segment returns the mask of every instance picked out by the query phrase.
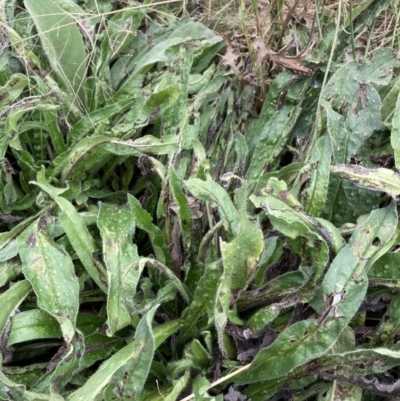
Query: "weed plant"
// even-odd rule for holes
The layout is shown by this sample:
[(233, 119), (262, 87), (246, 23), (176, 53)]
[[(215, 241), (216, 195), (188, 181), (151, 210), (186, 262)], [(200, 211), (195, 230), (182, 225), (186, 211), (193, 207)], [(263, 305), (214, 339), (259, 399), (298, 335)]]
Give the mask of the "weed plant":
[(151, 401), (319, 399), (374, 400), (399, 396), (400, 250), (397, 198), (400, 194), (400, 162), (399, 3), (389, 0), (342, 1), (226, 0), (208, 1), (0, 0), (0, 353), (0, 400), (56, 401), (127, 400)]

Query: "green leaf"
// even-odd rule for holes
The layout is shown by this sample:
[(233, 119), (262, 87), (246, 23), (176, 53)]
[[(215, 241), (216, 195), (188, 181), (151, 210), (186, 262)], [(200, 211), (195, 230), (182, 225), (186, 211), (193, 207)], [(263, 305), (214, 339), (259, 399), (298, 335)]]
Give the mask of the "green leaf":
[(391, 144), (394, 150), (394, 154), (396, 166), (397, 169), (399, 169), (400, 163), (400, 95), (399, 97), (398, 95), (396, 104), (394, 110), (394, 114), (392, 120), (392, 121)]
[(183, 376), (175, 383), (174, 387), (170, 393), (165, 397), (164, 396), (164, 401), (176, 401), (179, 395), (184, 388), (185, 388), (190, 376), (190, 372), (188, 369)]
[(145, 315), (140, 321), (135, 334), (134, 340), (103, 363), (100, 367), (87, 381), (83, 386), (68, 396), (67, 401), (88, 401), (95, 400), (105, 386), (107, 386), (112, 380), (114, 375), (120, 370), (126, 373), (126, 383), (128, 394), (125, 395), (135, 398), (139, 397), (143, 387), (149, 371), (155, 347), (153, 332), (151, 326), (151, 322), (155, 313), (156, 309), (154, 308)]
[(70, 145), (75, 145), (79, 141), (83, 139), (88, 136), (88, 132), (95, 129), (102, 124), (107, 123), (113, 118), (131, 107), (134, 102), (135, 97), (130, 98), (122, 100), (117, 102), (113, 102), (101, 108), (94, 110), (90, 113), (82, 117), (71, 129), (68, 134), (68, 141)]
[(103, 242), (103, 255), (107, 270), (108, 289), (107, 300), (107, 322), (108, 326), (107, 333), (110, 336), (130, 323), (130, 317), (126, 305), (132, 301), (132, 297), (136, 291), (136, 287), (140, 277), (140, 272), (135, 269), (135, 265), (139, 262), (139, 257), (136, 245), (131, 243), (135, 228), (135, 220), (132, 212), (128, 206), (120, 208), (115, 205), (102, 203), (99, 208), (98, 223)]
[(153, 224), (151, 216), (142, 207), (139, 201), (134, 197), (128, 194), (128, 202), (133, 214), (135, 220), (138, 227), (143, 230), (146, 231), (150, 238), (157, 260), (172, 267), (172, 259), (169, 250), (167, 246), (162, 232), (157, 226)]
[(336, 174), (341, 178), (350, 181), (358, 186), (376, 191), (385, 192), (394, 198), (400, 194), (400, 175), (392, 170), (384, 168), (368, 169), (358, 165), (339, 165), (330, 166), (330, 171)]
[(382, 101), (382, 120), (386, 123), (392, 119), (394, 111), (398, 108), (396, 106), (400, 92), (400, 76), (397, 76), (390, 84), (390, 88), (388, 92), (383, 96)]
[[(52, 187), (47, 181), (45, 177), (44, 171), (40, 171), (37, 176), (37, 182), (32, 182), (53, 198), (61, 210), (60, 219), (70, 242), (75, 251), (90, 275), (99, 287), (105, 292), (107, 292), (106, 282), (104, 268), (99, 261), (94, 258), (95, 251), (95, 247), (93, 238), (90, 234), (82, 218), (71, 203), (64, 198), (58, 196), (60, 189)], [(66, 191), (63, 188), (61, 192)]]
[(192, 215), (190, 207), (187, 199), (181, 188), (181, 184), (179, 181), (175, 171), (173, 167), (169, 166), (168, 170), (168, 174), (171, 190), (175, 204), (176, 210), (177, 215), (179, 219), (179, 223), (185, 246), (189, 249), (191, 242), (191, 234)]
[(364, 298), (368, 285), (365, 267), (371, 257), (390, 241), (396, 231), (397, 223), (397, 211), (393, 201), (388, 207), (373, 211), (366, 222), (357, 229), (346, 246), (342, 249), (333, 262), (322, 282), (322, 289), (324, 294), (326, 307), (321, 313), (321, 318), (317, 320), (305, 320), (294, 324), (286, 329), (272, 345), (260, 351), (255, 358), (249, 369), (235, 377), (235, 383), (239, 384), (279, 378), (291, 372), (294, 368), (320, 356), (327, 352), (337, 340), (340, 334), (356, 313)]
[(17, 308), (30, 292), (32, 288), (28, 280), (24, 280), (18, 282), (2, 294), (0, 296), (0, 303), (2, 307), (0, 311), (0, 332), (1, 336), (5, 335), (8, 337), (10, 327), (9, 326), (9, 320), (13, 312)]
[(5, 105), (14, 102), (18, 98), (29, 83), (28, 79), (25, 75), (18, 73), (12, 75), (8, 81), (4, 86), (0, 87), (0, 107), (4, 107)]
[[(348, 182), (344, 182), (334, 175), (330, 175), (330, 179), (324, 213), (323, 217), (332, 222), (337, 226), (348, 222), (354, 222), (360, 215), (369, 213), (373, 209), (377, 207), (379, 194), (374, 193), (358, 187)], [(374, 131), (373, 127), (376, 122), (365, 124), (365, 121), (361, 123), (361, 127), (357, 127), (356, 117), (352, 117), (352, 126), (356, 127), (355, 136), (350, 126), (345, 121), (342, 115), (333, 110), (331, 104), (323, 100), (321, 103), (325, 110), (327, 117), (327, 125), (332, 144), (332, 159), (334, 163), (346, 164), (350, 162), (351, 157), (356, 155), (362, 143), (367, 141)], [(378, 95), (378, 99), (370, 99), (368, 102), (373, 105), (373, 109), (376, 113), (375, 117), (370, 117), (371, 110), (364, 109), (362, 115), (368, 114), (368, 118), (380, 120), (380, 110), (374, 106), (380, 101)], [(376, 91), (372, 93), (375, 98)]]
[[(72, 261), (69, 255), (63, 249), (59, 247), (50, 239), (46, 229), (47, 225), (46, 217), (42, 216), (37, 223), (33, 224), (18, 237), (18, 242), (19, 254), (23, 263), (22, 271), (25, 276), (30, 282), (36, 294), (38, 301), (38, 306), (59, 320), (60, 324), (63, 325), (66, 319), (70, 321), (72, 330), (64, 333), (71, 339), (74, 333), (74, 329), (79, 305), (79, 286)], [(64, 266), (60, 271), (59, 266)]]
[(279, 108), (271, 115), (267, 112), (262, 114), (263, 120), (258, 122), (259, 131), (252, 134), (257, 139), (257, 145), (254, 149), (246, 175), (246, 177), (249, 182), (250, 192), (260, 188), (258, 182), (264, 171), (267, 166), (272, 166), (276, 161), (282, 151), (299, 116), (302, 111), (301, 104), (308, 87), (308, 79), (306, 79), (293, 85), (292, 92), (296, 92), (296, 104), (292, 105), (286, 104)]
[(210, 317), (213, 314), (216, 300), (215, 297), (222, 269), (221, 262), (214, 262), (205, 267), (203, 275), (199, 281), (192, 301), (189, 306), (188, 311), (181, 330), (180, 340), (183, 341), (196, 335), (199, 329), (202, 317), (206, 315)]
[(0, 400), (5, 401), (10, 400), (21, 401), (25, 401), (25, 386), (17, 384), (10, 380), (0, 371)]
[[(23, 342), (49, 338), (62, 338), (62, 333), (59, 324), (55, 318), (43, 310), (39, 309), (33, 309), (20, 312), (13, 317), (12, 322), (11, 329), (8, 341), (8, 346)], [(90, 314), (81, 313), (78, 314), (76, 324), (78, 328), (85, 336), (89, 336), (99, 329), (105, 322), (105, 318)]]
[(54, 0), (50, 0), (45, 3), (32, 0), (24, 0), (25, 5), (31, 16), (34, 22), (46, 54), (52, 67), (57, 74), (60, 80), (63, 81), (73, 98), (79, 95), (81, 105), (85, 106), (85, 94), (83, 90), (83, 84), (86, 76), (87, 64), (87, 58), (82, 37), (75, 23), (74, 19), (57, 4)]
[[(51, 392), (57, 398), (59, 392), (72, 377), (79, 368), (79, 360), (83, 350), (83, 338), (76, 330), (76, 319), (79, 307), (79, 285), (70, 256), (50, 239), (48, 234), (46, 217), (42, 216), (37, 223), (33, 224), (18, 237), (19, 254), (23, 263), (23, 273), (30, 282), (37, 297), (38, 306), (56, 318), (59, 323), (67, 346), (52, 374)], [(63, 267), (61, 271), (59, 266)]]
[(83, 139), (76, 144), (57, 168), (58, 170), (62, 168), (61, 178), (64, 182), (71, 179), (77, 180), (83, 174), (92, 169), (95, 164), (96, 159), (102, 156), (105, 152), (123, 156), (134, 156), (138, 157), (145, 153), (153, 153), (159, 155), (170, 154), (178, 149), (177, 140), (177, 136), (173, 135), (165, 136), (160, 138), (156, 138), (150, 135), (146, 135), (134, 141), (129, 140), (125, 141), (110, 138), (106, 136), (96, 136)]
[(196, 197), (204, 201), (212, 202), (217, 204), (222, 220), (226, 229), (231, 235), (235, 236), (237, 232), (239, 223), (239, 215), (233, 203), (225, 189), (223, 189), (220, 185), (213, 181), (203, 181), (197, 178), (194, 178), (184, 181), (184, 183), (188, 190)]
[(230, 288), (233, 290), (241, 290), (246, 288), (249, 280), (254, 273), (255, 269), (264, 247), (263, 234), (260, 228), (255, 224), (251, 222), (246, 218), (241, 217), (236, 238), (232, 241), (228, 243), (224, 242), (220, 244), (224, 268), (224, 274), (230, 281)]
[(265, 209), (271, 221), (275, 228), (287, 236), (294, 239), (301, 237), (306, 239), (310, 256), (314, 261), (316, 269), (316, 274), (315, 281), (319, 278), (329, 260), (329, 249), (328, 244), (331, 240), (330, 234), (325, 238), (326, 233), (323, 227), (321, 227), (317, 220), (307, 215), (302, 211), (299, 203), (288, 191), (285, 183), (272, 177), (268, 182), (267, 187), (262, 191), (264, 196), (255, 197), (253, 194), (250, 198), (251, 202), (257, 207)]
[(389, 243), (394, 235), (397, 224), (397, 212), (393, 200), (390, 205), (385, 208), (373, 211), (368, 219), (358, 227), (345, 247), (340, 252), (333, 262), (324, 278), (322, 285), (323, 291), (327, 294), (335, 294), (345, 291), (350, 282), (356, 284), (366, 281), (365, 267), (372, 256), (378, 252), (385, 244)]
[(327, 136), (319, 138), (313, 150), (312, 155), (310, 160), (310, 164), (315, 164), (311, 176), (311, 182), (307, 192), (308, 197), (307, 201), (307, 205), (305, 209), (307, 214), (314, 216), (320, 215), (325, 205), (328, 190), (329, 178), (329, 168), (331, 160), (332, 150), (330, 138)]

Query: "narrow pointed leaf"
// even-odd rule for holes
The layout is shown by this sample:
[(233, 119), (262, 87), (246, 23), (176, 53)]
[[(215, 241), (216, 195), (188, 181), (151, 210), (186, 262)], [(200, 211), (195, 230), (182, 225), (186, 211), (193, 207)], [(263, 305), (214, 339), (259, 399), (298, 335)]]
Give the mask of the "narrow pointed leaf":
[(358, 165), (342, 165), (338, 164), (330, 167), (331, 172), (336, 174), (341, 178), (350, 181), (358, 186), (376, 191), (385, 192), (394, 198), (400, 195), (400, 175), (392, 170), (384, 168), (368, 169)]

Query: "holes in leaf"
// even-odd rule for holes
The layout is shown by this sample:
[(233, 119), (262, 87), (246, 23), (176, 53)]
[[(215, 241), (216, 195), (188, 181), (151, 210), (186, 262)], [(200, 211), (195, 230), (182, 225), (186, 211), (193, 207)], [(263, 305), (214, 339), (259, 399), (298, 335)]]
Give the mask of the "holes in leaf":
[(372, 245), (377, 246), (379, 246), (381, 242), (380, 238), (379, 237), (375, 237), (373, 240)]

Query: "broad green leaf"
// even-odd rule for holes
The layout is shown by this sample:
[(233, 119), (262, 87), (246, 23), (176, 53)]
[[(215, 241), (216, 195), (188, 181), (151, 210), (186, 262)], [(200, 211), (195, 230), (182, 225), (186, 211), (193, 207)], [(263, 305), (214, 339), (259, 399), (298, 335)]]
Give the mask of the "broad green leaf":
[(176, 212), (179, 219), (179, 223), (185, 246), (189, 249), (191, 242), (191, 234), (192, 215), (190, 207), (187, 199), (181, 188), (181, 184), (179, 181), (175, 171), (173, 167), (169, 165), (168, 172), (168, 176), (171, 189), (176, 209)]
[(19, 313), (13, 318), (10, 335), (8, 341), (8, 346), (27, 341), (50, 338), (58, 338), (62, 337), (62, 333), (58, 321), (46, 312), (40, 309), (32, 309), (34, 310), (24, 311)]
[(135, 220), (129, 207), (120, 208), (115, 205), (102, 203), (99, 208), (99, 212), (97, 225), (99, 227), (103, 243), (103, 256), (107, 269), (108, 290), (107, 299), (107, 323), (108, 325), (107, 334), (111, 336), (117, 331), (130, 324), (130, 317), (126, 305), (131, 302), (138, 282), (140, 277), (140, 271), (135, 270), (135, 265), (139, 262), (139, 257), (136, 245), (131, 243), (135, 228)]
[(129, 396), (136, 398), (140, 395), (149, 371), (155, 347), (153, 332), (151, 326), (151, 322), (156, 310), (152, 308), (141, 320), (136, 330), (135, 336), (133, 341), (104, 362), (96, 372), (92, 374), (85, 384), (77, 390), (67, 397), (67, 401), (88, 401), (95, 400), (97, 396), (102, 390), (106, 386), (111, 382), (113, 377), (120, 369), (126, 372), (126, 385), (129, 392)]
[[(331, 174), (323, 217), (332, 222), (336, 225), (340, 225), (349, 222), (355, 222), (360, 215), (368, 213), (377, 206), (380, 195), (356, 186), (348, 182), (340, 180), (337, 176)], [(346, 164), (350, 162), (351, 157), (356, 155), (361, 143), (367, 140), (370, 135), (374, 132), (373, 125), (364, 126), (361, 130), (357, 128), (357, 136), (353, 136), (352, 130), (345, 121), (342, 115), (333, 110), (331, 104), (323, 100), (321, 103), (325, 110), (327, 117), (327, 124), (328, 130), (332, 143), (332, 159), (335, 164)], [(376, 99), (374, 103), (374, 110), (378, 113), (376, 118), (380, 119), (380, 110), (375, 108)], [(365, 109), (363, 114), (371, 112)], [(355, 127), (358, 125), (353, 121)], [(364, 137), (367, 132), (368, 137)]]
[(155, 328), (153, 334), (154, 334), (155, 346), (157, 348), (169, 337), (175, 333), (180, 329), (182, 325), (180, 320), (172, 320), (170, 321), (160, 325)]
[(263, 250), (264, 243), (263, 238), (263, 234), (261, 230), (256, 224), (251, 222), (246, 218), (241, 217), (236, 237), (230, 243), (222, 242), (220, 243), (225, 275), (230, 281), (230, 288), (233, 290), (241, 290), (246, 288), (249, 280), (254, 272), (259, 259)]
[(330, 166), (330, 171), (335, 174), (336, 174), (341, 178), (350, 181), (358, 186), (376, 191), (386, 192), (387, 193), (394, 198), (400, 194), (400, 175), (392, 170), (384, 168), (368, 169), (358, 165), (342, 165), (339, 164)]
[(109, 152), (120, 155), (129, 155), (134, 154), (135, 149), (137, 155), (139, 151), (139, 155), (149, 153), (159, 155), (171, 154), (178, 149), (177, 141), (178, 139), (176, 135), (167, 135), (157, 138), (151, 135), (147, 135), (133, 141), (132, 140), (124, 141), (112, 140), (108, 143), (104, 144), (103, 147)]
[[(13, 132), (18, 131), (18, 123), (21, 117), (26, 113), (33, 111), (51, 111), (59, 109), (59, 105), (51, 104), (51, 99), (45, 99), (39, 96), (33, 97), (30, 101), (26, 102), (22, 102), (17, 106), (13, 107), (7, 115), (5, 126), (5, 132), (11, 136)], [(15, 137), (14, 139), (14, 145), (15, 143)]]
[(138, 9), (126, 10), (127, 11), (122, 10), (118, 13), (112, 16), (108, 22), (110, 27), (107, 38), (110, 42), (110, 46), (112, 50), (112, 54), (109, 56), (111, 60), (117, 55), (129, 50), (129, 45), (130, 47), (137, 33), (136, 32), (146, 14), (146, 9), (142, 9)]
[(73, 18), (58, 5), (56, 1), (50, 0), (45, 3), (32, 0), (24, 0), (25, 5), (31, 16), (34, 22), (46, 54), (52, 67), (71, 94), (74, 99), (79, 96), (81, 104), (85, 106), (85, 94), (83, 90), (83, 86), (86, 75), (87, 63), (87, 58), (85, 48), (82, 37), (77, 26)]
[(25, 42), (21, 36), (13, 29), (7, 24), (3, 24), (3, 26), (7, 32), (7, 36), (18, 55), (26, 64), (37, 68), (41, 68), (41, 64), (37, 55), (26, 46)]
[(7, 378), (1, 371), (0, 373), (0, 400), (4, 401), (9, 400), (21, 401), (25, 401), (25, 386), (15, 383)]
[[(367, 281), (366, 276), (365, 268), (370, 258), (380, 250), (385, 244), (389, 243), (395, 233), (397, 225), (397, 213), (393, 200), (390, 205), (385, 208), (373, 211), (367, 221), (360, 225), (352, 236), (348, 243), (340, 252), (331, 265), (322, 283), (322, 288), (325, 294), (338, 294), (344, 291), (348, 294), (345, 300), (347, 304), (347, 298), (353, 295), (345, 289), (349, 284), (356, 285)], [(340, 306), (337, 307), (340, 311)]]
[(184, 183), (188, 190), (196, 197), (204, 201), (212, 202), (217, 204), (222, 220), (226, 229), (231, 235), (235, 236), (238, 229), (239, 219), (239, 215), (233, 203), (225, 189), (215, 182), (213, 181), (203, 181), (197, 178), (194, 178), (184, 181)]
[(253, 152), (248, 169), (246, 173), (246, 178), (248, 179), (251, 193), (255, 189), (259, 189), (258, 182), (266, 167), (273, 165), (284, 148), (292, 130), (302, 110), (301, 104), (308, 87), (308, 78), (295, 84), (292, 89), (293, 95), (297, 97), (295, 105), (286, 104), (281, 107), (270, 116), (269, 113), (265, 113), (265, 120), (259, 122), (258, 124), (260, 131), (252, 134), (257, 139), (257, 144)]
[(90, 113), (82, 117), (71, 129), (68, 134), (68, 142), (70, 145), (74, 145), (87, 136), (89, 131), (94, 130), (102, 124), (108, 124), (113, 118), (131, 107), (135, 98), (132, 99), (127, 99), (117, 102), (112, 102), (111, 104), (107, 104), (105, 107), (94, 110)]
[[(12, 320), (11, 329), (8, 341), (9, 346), (18, 343), (48, 338), (62, 338), (62, 333), (59, 324), (56, 319), (42, 309), (30, 309), (16, 314)], [(105, 318), (90, 314), (81, 313), (77, 315), (76, 325), (78, 328), (85, 336), (89, 336), (99, 329), (105, 322)]]
[(187, 357), (193, 361), (193, 367), (196, 368), (205, 369), (209, 367), (210, 365), (211, 360), (211, 356), (208, 351), (204, 348), (200, 341), (196, 339), (195, 339), (191, 342), (190, 347), (190, 351), (187, 351)]
[(61, 176), (64, 181), (74, 178), (76, 179), (84, 173), (93, 168), (94, 161), (105, 153), (110, 153), (125, 156), (134, 156), (138, 157), (145, 153), (153, 153), (159, 155), (170, 154), (178, 149), (177, 141), (177, 137), (174, 135), (165, 136), (157, 139), (149, 134), (134, 141), (123, 141), (110, 138), (106, 136), (96, 136), (83, 139), (72, 149), (62, 163), (62, 168)]
[[(0, 335), (8, 337), (9, 333), (10, 327), (9, 319), (11, 318), (14, 311), (28, 295), (32, 288), (28, 280), (24, 280), (18, 282), (12, 286), (6, 291), (0, 295), (0, 305), (2, 305), (0, 312)], [(6, 357), (3, 355), (3, 359)]]
[(20, 233), (24, 230), (34, 221), (42, 215), (47, 209), (43, 209), (35, 215), (29, 217), (24, 220), (9, 231), (4, 232), (0, 233), (0, 256), (0, 261), (8, 260), (8, 256), (13, 257), (17, 255), (17, 245), (15, 240)]
[(275, 228), (289, 237), (294, 239), (301, 237), (306, 239), (309, 250), (310, 256), (314, 261), (316, 269), (316, 280), (320, 277), (329, 259), (329, 253), (328, 242), (331, 246), (331, 236), (325, 237), (326, 233), (323, 227), (316, 220), (302, 212), (300, 204), (287, 190), (286, 184), (280, 181), (275, 178), (271, 178), (268, 182), (267, 187), (263, 190), (264, 196), (250, 196), (250, 200), (256, 207), (260, 207), (266, 210), (267, 214)]
[(188, 369), (183, 376), (177, 381), (172, 390), (165, 398), (164, 396), (164, 401), (176, 401), (178, 397), (181, 392), (186, 386), (190, 376), (190, 372)]
[[(388, 370), (399, 363), (399, 352), (383, 348), (368, 349), (358, 348), (359, 349), (335, 354), (329, 353), (325, 354), (316, 361), (312, 361), (304, 366), (297, 368), (288, 375), (285, 380), (290, 381), (294, 390), (302, 390), (300, 400), (307, 400), (312, 396), (318, 394), (322, 394), (329, 390), (332, 382), (327, 382), (324, 386), (320, 381), (313, 386), (304, 389), (304, 385), (307, 385), (307, 381), (296, 385), (296, 377), (303, 377), (312, 375), (317, 371), (332, 369), (337, 374), (350, 379), (356, 376), (365, 376), (368, 374), (377, 374)], [(265, 401), (265, 395), (273, 395), (282, 385), (279, 379), (275, 379), (253, 384), (247, 387), (244, 393), (254, 401)]]
[(0, 87), (0, 105), (2, 108), (7, 104), (14, 102), (18, 98), (29, 83), (28, 79), (25, 75), (18, 73), (11, 75), (9, 80), (4, 86)]
[(276, 111), (278, 102), (283, 93), (290, 83), (292, 78), (291, 74), (287, 71), (283, 71), (275, 77), (270, 86), (267, 94), (262, 106), (261, 112), (259, 118), (249, 121), (249, 128), (246, 136), (249, 144), (250, 151), (254, 151), (259, 142), (259, 133), (265, 129), (264, 125), (270, 120)]
[(211, 383), (204, 377), (198, 376), (194, 381), (193, 385), (194, 401), (223, 401), (223, 396), (222, 394), (215, 396), (215, 397), (208, 394), (207, 390), (209, 390), (211, 386)]
[(53, 198), (61, 210), (60, 219), (70, 242), (75, 251), (85, 267), (87, 271), (99, 287), (105, 292), (107, 292), (106, 280), (105, 275), (104, 268), (101, 263), (94, 258), (95, 251), (95, 247), (93, 238), (90, 234), (82, 218), (71, 203), (57, 194), (59, 189), (53, 187), (47, 182), (43, 170), (37, 174), (37, 182), (32, 182)]
[[(397, 332), (400, 326), (400, 296), (397, 294), (391, 301), (389, 306), (378, 327), (375, 334), (374, 343), (377, 344), (381, 344), (385, 345), (389, 347), (396, 341), (395, 338)], [(387, 363), (384, 365), (387, 366)]]
[(394, 114), (392, 120), (392, 121), (391, 144), (394, 150), (394, 154), (396, 166), (397, 169), (399, 169), (400, 163), (400, 94), (397, 98), (397, 100), (396, 104), (394, 108)]
[(148, 71), (151, 66), (155, 63), (168, 60), (168, 57), (166, 53), (170, 48), (177, 45), (182, 43), (185, 39), (178, 37), (173, 37), (175, 38), (168, 39), (159, 43), (155, 46), (142, 57), (137, 63), (135, 67), (133, 75), (140, 73), (144, 73)]
[(0, 261), (0, 286), (2, 287), (9, 283), (11, 281), (15, 281), (15, 280), (22, 272), (22, 267), (20, 262), (15, 260), (9, 260), (5, 261)]
[(236, 359), (236, 350), (231, 339), (226, 332), (226, 326), (229, 321), (237, 325), (243, 325), (243, 321), (237, 316), (236, 308), (231, 306), (232, 293), (229, 284), (229, 279), (224, 274), (220, 278), (215, 296), (216, 298), (214, 305), (214, 321), (217, 331), (219, 348), (224, 358), (229, 359)]
[[(185, 301), (189, 304), (190, 300), (187, 290), (178, 277), (174, 274), (172, 270), (163, 264), (152, 258), (147, 258), (141, 257), (138, 261), (133, 268), (137, 270), (141, 275), (141, 273), (146, 265), (154, 267), (159, 270), (162, 274), (166, 276), (181, 294)], [(134, 294), (132, 288), (132, 297)]]
[(279, 296), (284, 299), (294, 293), (295, 293), (297, 288), (304, 287), (309, 280), (312, 272), (312, 268), (302, 268), (301, 271), (296, 271), (288, 272), (270, 280), (263, 286), (252, 291), (247, 291), (241, 294), (238, 300), (237, 305), (240, 310), (246, 310), (269, 302)]
[(67, 346), (52, 374), (51, 392), (58, 399), (58, 394), (79, 368), (79, 359), (83, 350), (83, 338), (76, 330), (76, 319), (79, 307), (79, 285), (70, 256), (61, 248), (57, 246), (47, 233), (47, 224), (46, 217), (42, 216), (37, 223), (33, 224), (18, 237), (19, 254), (23, 263), (22, 269), (25, 276), (30, 282), (37, 297), (38, 306), (56, 318), (59, 323)]
[(209, 68), (202, 74), (191, 74), (189, 77), (188, 88), (188, 92), (189, 94), (193, 94), (198, 92), (209, 82), (213, 75), (215, 71), (215, 64), (211, 64)]
[(319, 320), (304, 320), (294, 324), (286, 329), (272, 345), (260, 351), (255, 358), (249, 369), (235, 377), (235, 383), (239, 384), (279, 378), (287, 374), (297, 367), (324, 354), (334, 345), (342, 331), (348, 324), (355, 314), (364, 298), (368, 285), (365, 267), (369, 259), (393, 237), (397, 226), (397, 211), (393, 201), (388, 207), (373, 211), (366, 222), (355, 231), (348, 244), (337, 255), (323, 280), (322, 285), (326, 305)]
[[(396, 107), (398, 99), (400, 92), (400, 76), (398, 76), (390, 83), (390, 90), (383, 96), (382, 101), (382, 119), (385, 124), (393, 117), (393, 113), (396, 111), (397, 107)], [(392, 123), (393, 125), (393, 120)]]
[(204, 270), (204, 274), (199, 281), (192, 301), (189, 306), (188, 311), (181, 330), (180, 340), (183, 341), (196, 335), (197, 332), (204, 316), (212, 316), (214, 309), (216, 298), (216, 293), (222, 269), (221, 262), (214, 262), (214, 263), (207, 265)]
[[(64, 250), (60, 248), (50, 239), (46, 229), (47, 225), (46, 219), (44, 216), (39, 219), (37, 223), (32, 225), (18, 237), (18, 244), (19, 252), (23, 265), (22, 270), (24, 275), (30, 282), (37, 297), (38, 306), (59, 320), (62, 327), (67, 319), (71, 324), (66, 323), (73, 331), (68, 330), (64, 333), (70, 340), (73, 336), (76, 319), (79, 306), (79, 286), (72, 261), (69, 255)], [(60, 271), (59, 266), (64, 266)]]
[(400, 253), (396, 252), (387, 252), (379, 259), (372, 265), (370, 270), (368, 273), (370, 279), (376, 278), (380, 279), (384, 279), (390, 282), (396, 282), (396, 280), (400, 280), (400, 270), (397, 268), (400, 264)]
[(308, 199), (307, 200), (306, 213), (313, 216), (318, 216), (322, 211), (326, 202), (329, 180), (329, 168), (332, 154), (331, 143), (329, 136), (325, 136), (320, 138), (319, 138), (315, 146), (310, 160), (310, 164), (315, 164), (311, 177), (311, 182), (307, 192)]
[(128, 194), (128, 202), (130, 207), (136, 223), (139, 228), (147, 232), (150, 238), (156, 257), (159, 262), (164, 263), (168, 266), (172, 267), (172, 259), (168, 248), (165, 243), (165, 239), (160, 228), (153, 224), (152, 218), (146, 210), (142, 208), (141, 203), (134, 197)]

